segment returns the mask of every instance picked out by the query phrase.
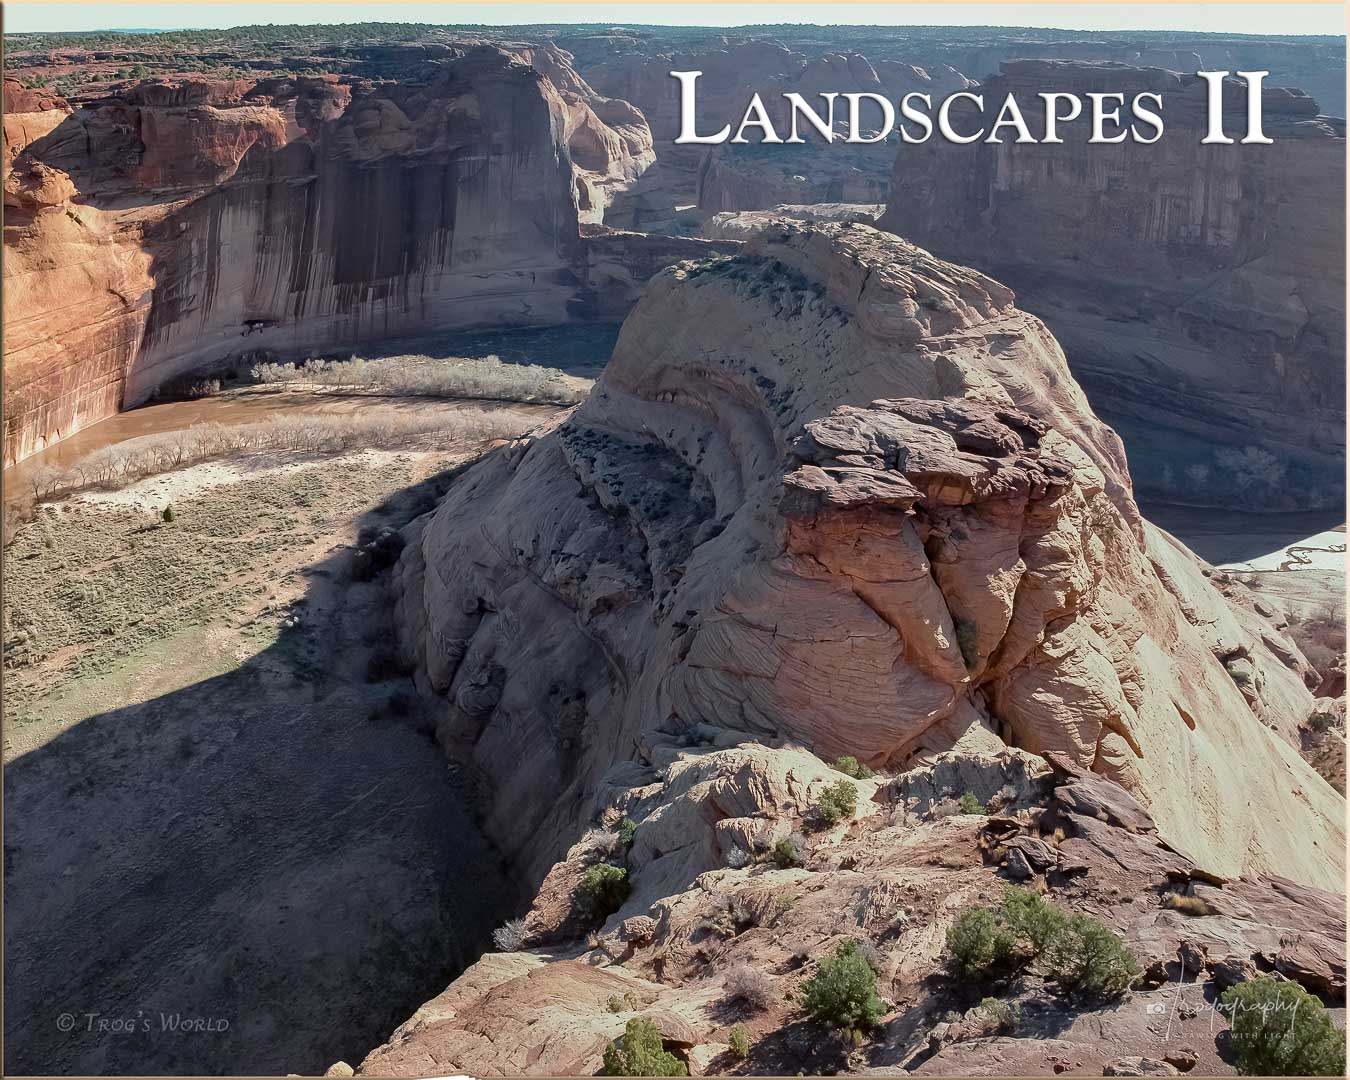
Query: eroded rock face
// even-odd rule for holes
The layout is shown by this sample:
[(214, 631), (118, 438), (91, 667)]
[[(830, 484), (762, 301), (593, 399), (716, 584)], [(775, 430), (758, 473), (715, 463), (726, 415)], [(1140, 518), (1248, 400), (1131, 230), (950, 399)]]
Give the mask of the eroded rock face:
[(578, 223), (600, 215), (613, 192), (641, 172), (651, 160), (650, 136), (639, 113), (626, 103), (600, 98), (571, 72), (560, 52), (540, 47), (522, 57), (504, 48), (470, 44), (401, 63), (394, 81), (339, 76), (145, 83), (67, 114), (58, 107), (18, 115), (14, 134), (7, 116), (6, 173), (6, 462), (14, 461), (122, 407), (137, 404), (178, 375), (247, 361), (248, 355), (301, 356), (313, 349), (471, 325), (525, 325), (569, 322), (586, 306), (585, 257)]
[[(1211, 1008), (1215, 994), (1232, 983), (1275, 969), (1337, 1007), (1344, 1001), (1344, 898), (1277, 877), (1218, 879), (1164, 844), (1144, 809), (1112, 781), (1052, 754), (1052, 765), (1024, 751), (949, 752), (889, 780), (852, 780), (859, 798), (853, 817), (823, 829), (810, 809), (825, 784), (842, 782), (841, 774), (799, 748), (730, 743), (732, 732), (704, 726), (691, 738), (653, 738), (594, 795), (599, 820), (634, 820), (633, 845), (621, 851), (616, 833), (595, 829), (554, 868), (560, 876), (603, 861), (625, 866), (634, 890), (610, 917), (534, 951), (486, 956), (417, 1012), (359, 1066), (361, 1074), (586, 1075), (599, 1070), (604, 1046), (634, 1014), (650, 1018), (695, 1074), (726, 1074), (735, 1063), (727, 1053), (731, 1025), (743, 1024), (754, 1048), (744, 1070), (764, 1074), (1095, 1075), (1154, 1059), (1176, 1069), (1215, 1076), (1233, 1072), (1225, 1016)], [(945, 935), (961, 912), (974, 904), (997, 905), (1009, 880), (1023, 880), (1063, 910), (1088, 914), (1110, 929), (1134, 955), (1143, 974), (1118, 1001), (1092, 1000), (1049, 990), (1046, 968), (989, 986), (1017, 1015), (1004, 1023), (971, 1002), (969, 981), (949, 976)], [(847, 939), (864, 943), (888, 1012), (847, 1058), (834, 1032), (804, 1019), (800, 990), (830, 950)], [(997, 815), (961, 813), (953, 797), (963, 790), (1000, 794)], [(794, 837), (801, 865), (781, 866), (767, 854), (776, 838)], [(535, 900), (525, 922), (545, 921), (557, 898), (547, 887)]]
[[(942, 139), (900, 147), (883, 226), (942, 256), (977, 266), (1015, 288), (1020, 305), (1046, 319), (1095, 407), (1126, 438), (1139, 490), (1192, 503), (1246, 501), (1267, 510), (1339, 504), (1344, 463), (1345, 267), (1343, 208), (1320, 193), (1344, 185), (1344, 122), (1319, 116), (1316, 102), (1301, 92), (1269, 87), (1264, 96), (1265, 129), (1274, 146), (1203, 146), (1205, 84), (1193, 75), (1113, 64), (1039, 60), (1009, 62), (983, 86), (988, 124), (1007, 93), (1016, 93), (1034, 133), (1042, 129), (1036, 90), (1159, 92), (1165, 103), (1165, 135), (1154, 145), (1089, 146), (1083, 122), (1065, 126), (1062, 144), (961, 146)], [(1234, 82), (1224, 98), (1229, 131), (1245, 130), (1245, 86)], [(958, 108), (953, 123), (964, 132), (977, 131), (981, 119)]]
[[(1314, 883), (1339, 883), (1343, 803), (1286, 743), (1268, 731), (1217, 654), (1213, 626), (1239, 638), (1247, 660), (1293, 697), (1308, 691), (1260, 638), (1228, 618), (1222, 597), (1154, 563), (1117, 437), (1092, 415), (1051, 334), (996, 282), (864, 225), (785, 224), (748, 244), (745, 255), (681, 265), (656, 276), (623, 328), (612, 361), (587, 402), (556, 428), (492, 454), (468, 472), (410, 543), (397, 570), (400, 626), (422, 690), (444, 700), (440, 739), (471, 757), (495, 790), (489, 828), (534, 882), (571, 841), (603, 776), (654, 730), (687, 731), (707, 724), (892, 767), (955, 745), (1063, 753), (1081, 768), (1116, 779), (1148, 809), (1163, 836), (1218, 873), (1271, 870)], [(1288, 845), (1290, 831), (1318, 842)]]

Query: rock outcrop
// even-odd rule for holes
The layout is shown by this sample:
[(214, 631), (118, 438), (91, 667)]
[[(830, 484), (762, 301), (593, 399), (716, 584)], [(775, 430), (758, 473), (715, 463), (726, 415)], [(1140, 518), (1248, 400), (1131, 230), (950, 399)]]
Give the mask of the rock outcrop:
[[(564, 941), (526, 939), (523, 951), (488, 955), (413, 1015), (357, 1068), (362, 1075), (589, 1075), (599, 1070), (605, 1045), (634, 1017), (650, 1019), (694, 1075), (724, 1073), (736, 1066), (728, 1045), (733, 1024), (749, 1032), (750, 1059), (737, 1070), (760, 1074), (991, 1075), (1171, 1075), (1184, 1070), (1212, 1076), (1234, 1072), (1227, 1018), (1212, 1007), (1216, 992), (1264, 972), (1278, 972), (1336, 1007), (1346, 994), (1343, 898), (1277, 877), (1217, 878), (1167, 846), (1146, 809), (1106, 777), (1013, 749), (943, 754), (890, 780), (854, 780), (859, 804), (852, 818), (823, 829), (811, 812), (822, 788), (844, 778), (801, 749), (732, 744), (735, 732), (707, 727), (686, 738), (648, 741), (625, 772), (595, 794), (596, 817), (635, 822), (626, 851), (615, 832), (597, 828), (575, 846), (549, 877), (578, 879), (584, 868), (605, 861), (625, 867), (634, 887), (630, 898), (582, 941), (585, 925)], [(1005, 884), (1022, 881), (1065, 910), (1091, 915), (1121, 939), (1142, 973), (1121, 999), (1102, 1003), (1051, 991), (1043, 972), (988, 982), (951, 977), (944, 936), (959, 914), (974, 904), (997, 905)], [(849, 938), (862, 942), (887, 1013), (856, 1048), (802, 1015), (802, 987), (833, 948)], [(528, 912), (525, 926), (548, 924), (557, 897), (545, 889)], [(766, 853), (784, 839), (798, 852), (797, 865), (781, 865)], [(962, 790), (978, 794), (989, 813), (963, 813), (955, 798)], [(987, 993), (1004, 999), (1003, 1020), (973, 1003)]]
[(612, 359), (587, 402), (557, 427), (487, 456), (460, 479), (438, 511), (415, 530), (396, 573), (403, 641), (423, 692), (443, 702), (439, 738), (474, 763), (493, 794), (487, 827), (527, 880), (538, 883), (589, 814), (592, 795), (653, 731), (686, 732), (708, 723), (766, 743), (784, 740), (893, 769), (951, 747), (1061, 752), (1080, 767), (1116, 780), (1146, 807), (1166, 840), (1215, 873), (1272, 872), (1328, 887), (1340, 884), (1344, 803), (1257, 714), (1266, 709), (1311, 708), (1296, 647), (1237, 619), (1182, 549), (1170, 548), (1138, 517), (1119, 440), (1093, 416), (1053, 337), (996, 282), (866, 226), (783, 223), (734, 257), (715, 257), (658, 273), (625, 323)]
[[(1203, 145), (1205, 84), (1193, 75), (1119, 65), (1045, 60), (1005, 62), (1001, 74), (983, 85), (988, 123), (1008, 92), (1016, 93), (1033, 131), (1041, 130), (1038, 90), (1161, 92), (1166, 132), (1157, 144), (1089, 145), (1084, 120), (1061, 126), (1062, 144), (956, 145), (941, 139), (899, 148), (884, 227), (951, 259), (976, 266), (1016, 289), (1019, 305), (1043, 318), (1055, 333), (1096, 410), (1119, 430), (1129, 447), (1138, 490), (1192, 504), (1245, 502), (1267, 509), (1339, 505), (1344, 464), (1345, 266), (1343, 206), (1324, 196), (1345, 186), (1344, 122), (1319, 116), (1316, 102), (1300, 92), (1268, 87), (1264, 96), (1265, 129), (1274, 145)], [(1245, 86), (1233, 82), (1225, 97), (1230, 132), (1245, 130)], [(980, 126), (972, 107), (952, 114), (963, 132)]]
[(71, 114), (25, 90), (13, 108), (50, 107), (6, 117), (6, 461), (11, 462), (123, 407), (139, 403), (178, 375), (246, 362), (248, 356), (302, 357), (315, 349), (459, 327), (563, 323), (586, 305), (585, 250), (578, 226), (601, 215), (607, 200), (651, 162), (650, 135), (633, 107), (594, 95), (556, 51), (537, 46), (524, 57), (494, 45), (424, 48), (410, 68), (408, 58), (368, 60), (381, 71), (397, 61), (395, 80), (337, 76), (140, 83), (115, 96), (87, 102)]

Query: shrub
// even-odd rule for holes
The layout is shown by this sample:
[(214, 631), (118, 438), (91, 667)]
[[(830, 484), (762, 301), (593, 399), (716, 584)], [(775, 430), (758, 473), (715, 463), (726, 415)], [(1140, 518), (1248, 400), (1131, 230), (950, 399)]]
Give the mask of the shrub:
[(1231, 1026), (1230, 1038), (1240, 1072), (1251, 1075), (1341, 1076), (1345, 1074), (1345, 1040), (1320, 1001), (1297, 984), (1267, 975), (1230, 987), (1220, 997), (1220, 1008), (1229, 1018)]
[(864, 956), (857, 941), (850, 940), (841, 944), (831, 956), (821, 961), (818, 972), (804, 986), (804, 1006), (808, 1014), (816, 1021), (851, 1031), (868, 1030), (885, 1012), (885, 1006), (876, 993), (876, 975)]
[(724, 938), (733, 937), (757, 925), (759, 921), (753, 910), (740, 899), (724, 896), (711, 919), (700, 920), (699, 926)]
[(827, 786), (821, 793), (815, 808), (817, 814), (826, 825), (832, 826), (852, 817), (857, 807), (858, 792), (854, 784), (846, 780), (841, 780)]
[(984, 975), (992, 969), (1008, 962), (1013, 956), (1016, 944), (1014, 935), (996, 919), (993, 913), (983, 907), (971, 907), (962, 911), (947, 932), (946, 943), (953, 966), (959, 974), (970, 976)]
[(514, 952), (520, 950), (524, 943), (525, 918), (516, 918), (509, 921), (494, 931), (492, 936), (495, 947), (501, 952)]
[(833, 766), (834, 769), (856, 779), (869, 779), (874, 775), (871, 769), (859, 762), (857, 758), (851, 755), (846, 755), (837, 759)]
[(1032, 956), (1039, 956), (1056, 941), (1068, 925), (1068, 917), (1061, 909), (1046, 901), (1043, 896), (1031, 889), (1009, 885), (1004, 891), (1002, 913), (1004, 925), (1015, 937), (1026, 941)]
[(1202, 898), (1170, 892), (1164, 898), (1164, 907), (1192, 916), (1203, 916), (1211, 914), (1211, 908)]
[(747, 963), (742, 962), (734, 965), (728, 970), (724, 983), (728, 999), (743, 1002), (754, 1009), (761, 1010), (766, 1009), (775, 1001), (776, 994), (774, 982), (760, 970)]
[(746, 1028), (742, 1024), (737, 1024), (731, 1030), (728, 1037), (728, 1042), (731, 1055), (738, 1060), (742, 1060), (749, 1056), (752, 1044)]
[(1014, 1028), (1017, 1018), (1017, 1011), (1015, 1007), (994, 997), (986, 997), (981, 1000), (979, 1008), (988, 1018), (995, 1031), (1000, 1032), (1008, 1032)]
[(609, 864), (601, 863), (590, 867), (584, 872), (577, 887), (577, 898), (584, 912), (593, 919), (603, 919), (619, 909), (629, 896), (631, 887), (626, 869)]
[(641, 1076), (674, 1077), (687, 1075), (687, 1068), (675, 1056), (664, 1050), (659, 1030), (651, 1021), (633, 1017), (627, 1024), (621, 1040), (610, 1041), (603, 1054), (603, 1076)]
[(733, 846), (726, 852), (725, 863), (728, 868), (740, 869), (750, 865), (754, 862), (754, 856), (749, 852), (738, 846)]
[(969, 815), (985, 813), (984, 808), (972, 791), (967, 791), (959, 798), (959, 805), (961, 813)]
[(175, 519), (175, 514), (171, 505), (166, 504), (166, 505), (161, 513), (161, 519), (165, 524), (173, 523)]
[(982, 976), (1000, 967), (1020, 966), (1044, 956), (1052, 979), (1067, 987), (1101, 996), (1115, 996), (1129, 987), (1142, 974), (1138, 963), (1113, 930), (1088, 915), (1067, 913), (1032, 890), (1008, 886), (998, 913), (975, 906), (962, 911), (946, 936), (952, 966), (959, 975)]
[(804, 861), (802, 847), (796, 836), (780, 838), (773, 847), (771, 856), (776, 865), (783, 869), (802, 866)]
[(1122, 993), (1141, 976), (1142, 971), (1136, 959), (1113, 930), (1090, 916), (1076, 914), (1069, 917), (1067, 925), (1047, 951), (1055, 979), (1066, 986), (1091, 994), (1110, 997)]
[(621, 845), (625, 848), (631, 847), (634, 841), (637, 824), (630, 818), (624, 817), (618, 825), (617, 830), (618, 839)]
[(632, 991), (627, 991), (622, 995), (611, 995), (607, 1001), (607, 1008), (610, 1013), (618, 1013), (626, 1011), (636, 1011), (640, 1004)]

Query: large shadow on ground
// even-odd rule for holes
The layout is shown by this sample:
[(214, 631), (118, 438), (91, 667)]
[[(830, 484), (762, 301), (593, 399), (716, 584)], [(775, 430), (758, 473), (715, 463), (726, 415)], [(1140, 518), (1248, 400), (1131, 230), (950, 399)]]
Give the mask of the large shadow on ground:
[[(371, 650), (388, 642), (384, 581), (348, 584), (349, 551), (308, 569), (306, 620), (234, 671), (139, 705), (116, 708), (78, 724), (5, 768), (5, 1061), (6, 1073), (317, 1074), (338, 1058), (355, 1063), (481, 952), (493, 927), (509, 915), (511, 888), (448, 773), (446, 760), (418, 716), (407, 678), (368, 672)], [(429, 505), (436, 491), (412, 490), (398, 509), (367, 513), (366, 523), (391, 524)]]

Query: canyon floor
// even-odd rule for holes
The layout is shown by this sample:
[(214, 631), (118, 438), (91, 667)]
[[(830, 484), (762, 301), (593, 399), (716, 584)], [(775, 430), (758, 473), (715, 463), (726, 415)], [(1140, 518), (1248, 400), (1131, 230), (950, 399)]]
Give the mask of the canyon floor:
[[(504, 888), (433, 738), (419, 728), (411, 682), (388, 662), (386, 601), (381, 583), (353, 581), (348, 568), (359, 532), (399, 526), (430, 506), (451, 468), (476, 451), (468, 445), (434, 452), (243, 456), (146, 479), (122, 490), (79, 495), (42, 509), (7, 551), (7, 641), (17, 633), (43, 643), (43, 659), (10, 667), (5, 748), (6, 1072), (316, 1072), (343, 1056), (357, 1060), (479, 953), (508, 900)], [(505, 406), (523, 431), (550, 409)]]

